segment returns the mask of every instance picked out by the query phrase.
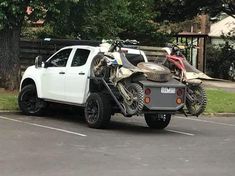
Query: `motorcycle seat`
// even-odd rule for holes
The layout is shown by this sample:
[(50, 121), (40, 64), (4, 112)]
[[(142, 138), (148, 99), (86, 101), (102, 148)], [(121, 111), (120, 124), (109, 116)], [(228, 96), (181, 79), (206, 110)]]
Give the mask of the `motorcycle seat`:
[(123, 67), (130, 69), (136, 69), (137, 67), (133, 65), (133, 64), (129, 62), (124, 53), (121, 53), (120, 55), (122, 62)]

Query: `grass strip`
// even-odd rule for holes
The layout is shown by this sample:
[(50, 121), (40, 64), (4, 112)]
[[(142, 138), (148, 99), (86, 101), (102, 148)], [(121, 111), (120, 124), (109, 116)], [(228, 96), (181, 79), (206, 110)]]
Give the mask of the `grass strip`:
[(17, 99), (18, 93), (16, 92), (1, 90), (0, 91), (0, 110), (18, 110), (18, 106)]
[(235, 93), (231, 92), (228, 92), (221, 89), (215, 89), (210, 88), (206, 89), (207, 96), (208, 100), (207, 108), (206, 109), (206, 113), (235, 113)]
[[(235, 93), (229, 92), (223, 91), (225, 90), (208, 88), (206, 89), (208, 101), (207, 107), (205, 112), (208, 113), (235, 113)], [(5, 91), (0, 89), (0, 110), (18, 110), (18, 105), (17, 100), (18, 92), (13, 92)]]

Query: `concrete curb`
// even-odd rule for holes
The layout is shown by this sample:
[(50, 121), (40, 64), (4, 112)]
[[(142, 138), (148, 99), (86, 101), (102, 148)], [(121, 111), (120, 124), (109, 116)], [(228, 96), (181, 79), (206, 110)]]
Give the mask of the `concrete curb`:
[[(235, 113), (204, 113), (201, 115), (208, 117), (235, 117)], [(18, 110), (0, 110), (0, 113), (19, 113), (22, 111)], [(177, 114), (179, 115), (178, 112)]]
[(211, 117), (235, 117), (235, 113), (203, 113), (204, 116)]
[(16, 110), (0, 110), (0, 113), (18, 113), (22, 111)]

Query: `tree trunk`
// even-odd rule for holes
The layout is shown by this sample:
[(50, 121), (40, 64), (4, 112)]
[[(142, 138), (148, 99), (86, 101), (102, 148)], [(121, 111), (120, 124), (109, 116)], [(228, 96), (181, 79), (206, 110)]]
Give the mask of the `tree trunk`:
[(15, 90), (19, 88), (20, 76), (20, 68), (19, 51), (20, 31), (20, 30), (19, 26), (11, 29), (4, 29), (0, 31), (0, 87), (4, 88), (8, 90)]

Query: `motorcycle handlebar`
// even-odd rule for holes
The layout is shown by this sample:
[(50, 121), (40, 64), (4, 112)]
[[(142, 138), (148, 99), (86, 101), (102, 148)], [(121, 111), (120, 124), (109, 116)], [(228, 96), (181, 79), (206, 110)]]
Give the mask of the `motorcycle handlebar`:
[(129, 44), (136, 45), (140, 43), (136, 40), (132, 40), (126, 39), (128, 40), (123, 41), (123, 44)]
[(111, 45), (108, 51), (111, 52), (113, 52), (116, 48), (117, 47), (123, 47), (123, 45), (136, 45), (140, 43), (136, 40), (128, 40), (130, 39), (124, 40), (120, 40), (116, 39), (118, 40), (112, 40), (114, 41), (110, 40), (105, 40), (110, 42), (111, 41)]

